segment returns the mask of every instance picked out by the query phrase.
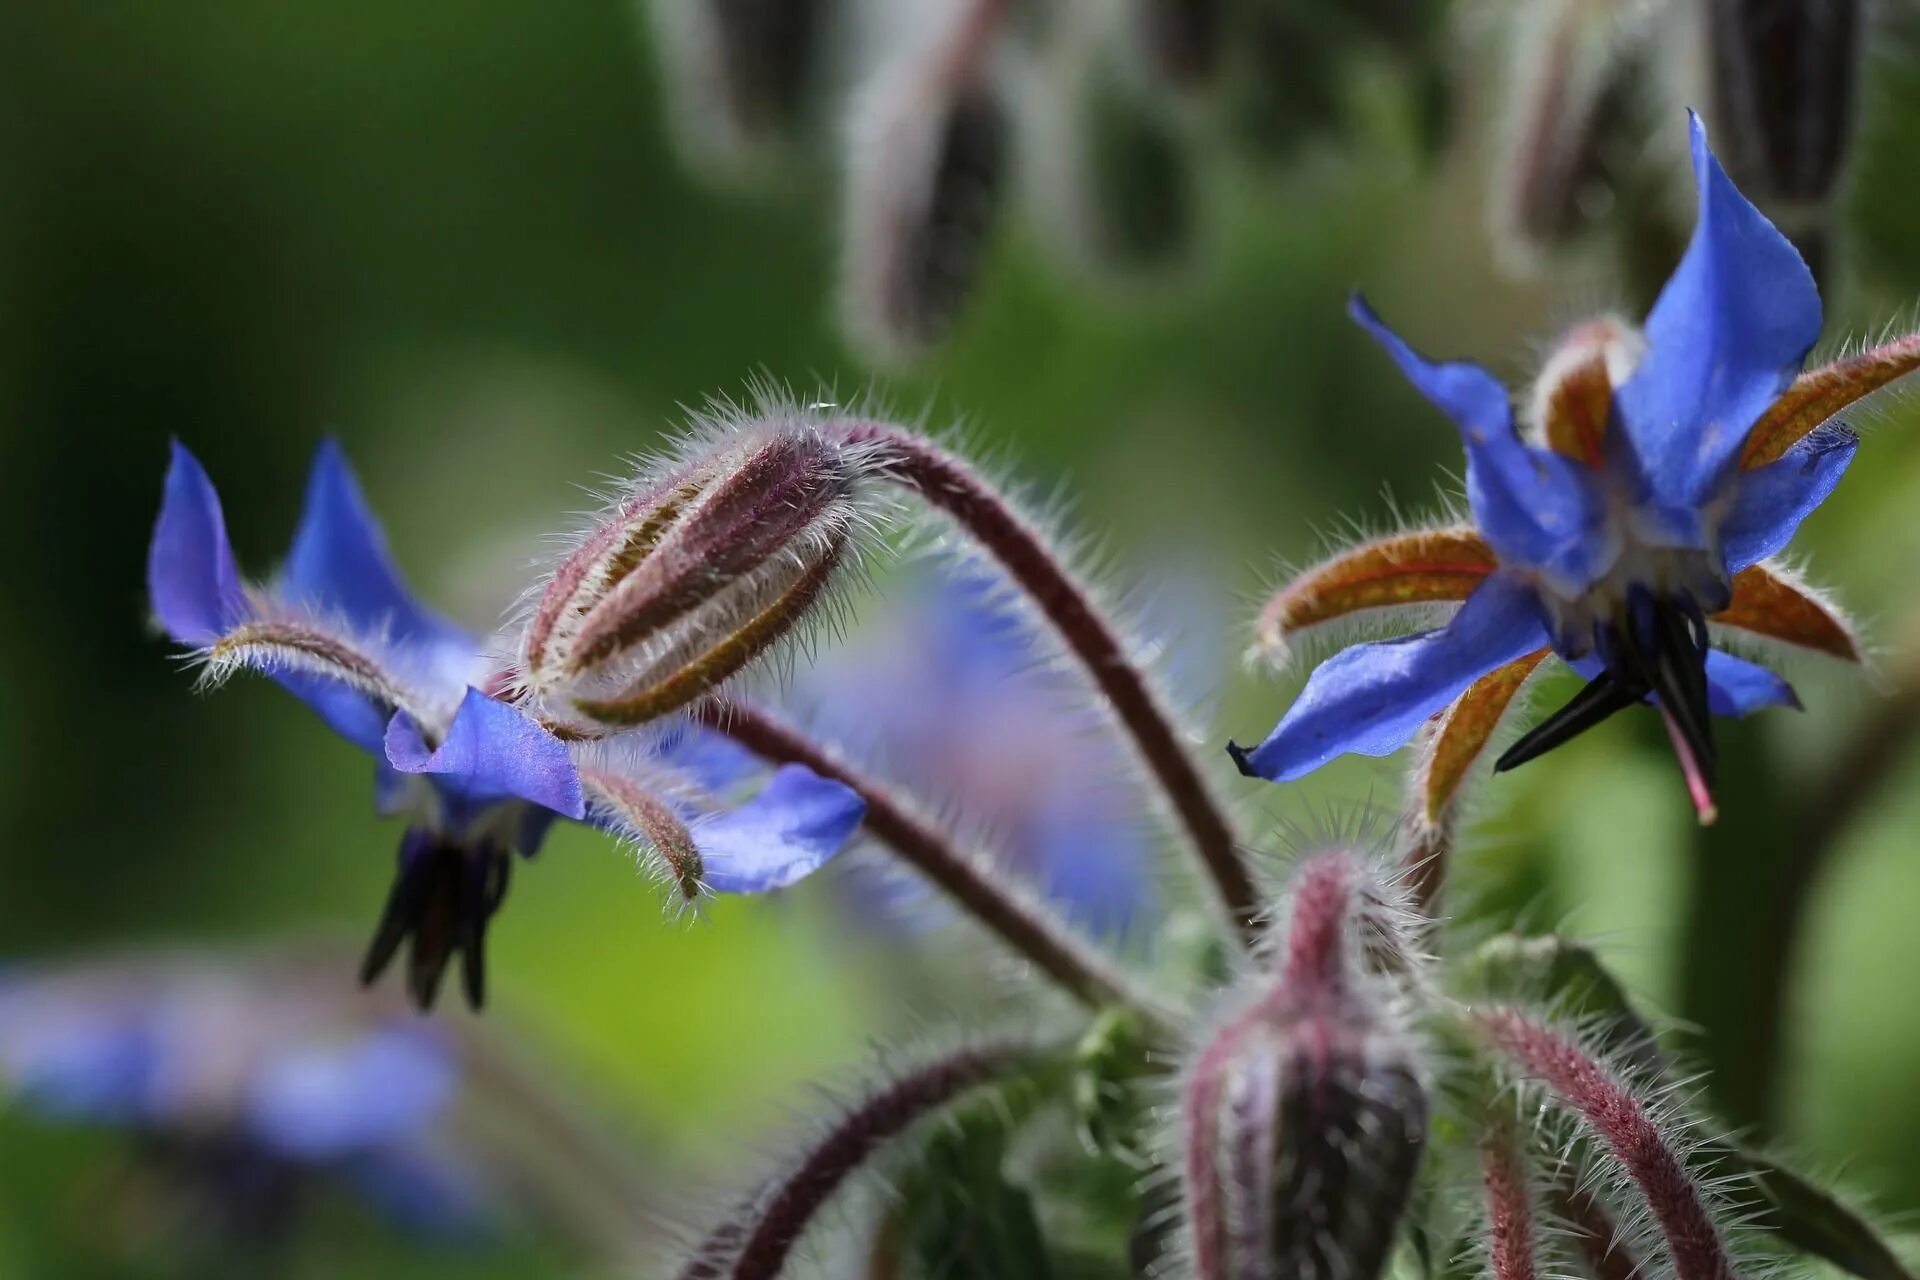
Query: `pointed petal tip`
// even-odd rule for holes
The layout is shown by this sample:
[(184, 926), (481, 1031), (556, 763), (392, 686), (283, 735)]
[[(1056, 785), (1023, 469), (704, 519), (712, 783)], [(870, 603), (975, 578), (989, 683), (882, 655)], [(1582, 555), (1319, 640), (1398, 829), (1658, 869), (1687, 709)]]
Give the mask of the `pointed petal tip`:
[(1230, 739), (1225, 748), (1228, 755), (1241, 775), (1245, 777), (1257, 778), (1261, 776), (1251, 763), (1249, 749)]

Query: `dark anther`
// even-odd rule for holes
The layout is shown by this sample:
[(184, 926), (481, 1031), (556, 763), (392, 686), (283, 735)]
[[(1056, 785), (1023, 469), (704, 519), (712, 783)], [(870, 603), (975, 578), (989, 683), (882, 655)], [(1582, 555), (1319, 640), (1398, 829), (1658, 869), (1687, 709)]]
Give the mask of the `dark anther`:
[(1588, 684), (1563, 707), (1524, 735), (1499, 757), (1494, 766), (1496, 773), (1511, 770), (1563, 744), (1622, 710), (1643, 700), (1647, 692), (1644, 686), (1622, 683), (1610, 672), (1604, 672)]
[(387, 968), (403, 942), (411, 938), (407, 967), (407, 985), (414, 1002), (424, 1011), (433, 1007), (443, 974), (455, 953), (460, 953), (463, 985), (470, 1006), (479, 1010), (485, 998), (484, 942), (487, 925), (505, 896), (512, 857), (506, 850), (486, 843), (471, 847), (446, 840), (417, 827), (408, 831), (400, 850), (399, 871), (361, 969), (361, 982), (371, 984)]
[(1511, 770), (1559, 746), (1621, 710), (1652, 697), (1670, 726), (1677, 750), (1686, 753), (1681, 765), (1711, 786), (1716, 758), (1712, 735), (1706, 665), (1708, 638), (1705, 616), (1691, 597), (1669, 598), (1638, 589), (1629, 597), (1624, 620), (1595, 633), (1595, 649), (1606, 668), (1566, 705), (1522, 737), (1496, 761), (1495, 771)]

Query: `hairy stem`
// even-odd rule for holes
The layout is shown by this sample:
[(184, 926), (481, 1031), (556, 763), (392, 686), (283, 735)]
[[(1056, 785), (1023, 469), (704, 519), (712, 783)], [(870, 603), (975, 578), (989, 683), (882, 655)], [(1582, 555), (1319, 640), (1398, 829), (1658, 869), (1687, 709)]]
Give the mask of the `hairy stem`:
[(1537, 1280), (1532, 1198), (1527, 1183), (1525, 1162), (1511, 1117), (1490, 1117), (1479, 1144), (1481, 1157), (1487, 1233), (1486, 1249), (1491, 1280)]
[(1719, 1233), (1703, 1201), (1698, 1186), (1665, 1136), (1632, 1091), (1569, 1037), (1511, 1008), (1495, 1008), (1476, 1015), (1477, 1022), (1494, 1046), (1513, 1061), (1522, 1074), (1541, 1082), (1600, 1139), (1634, 1182), (1663, 1233), (1679, 1280), (1733, 1280), (1734, 1274)]
[(1607, 1208), (1593, 1191), (1582, 1186), (1570, 1172), (1563, 1170), (1549, 1191), (1549, 1201), (1554, 1212), (1571, 1231), (1573, 1241), (1590, 1276), (1595, 1280), (1640, 1280), (1642, 1273), (1639, 1262), (1620, 1236), (1619, 1230)]
[(893, 479), (945, 514), (997, 561), (1051, 626), (1103, 697), (1150, 775), (1162, 791), (1220, 903), (1245, 942), (1256, 937), (1260, 905), (1256, 886), (1235, 844), (1231, 826), (1144, 672), (1129, 657), (1124, 644), (1090, 597), (1038, 531), (962, 460), (924, 439), (888, 424), (862, 421), (846, 424), (848, 440), (881, 445)]
[(839, 1117), (789, 1171), (719, 1225), (703, 1240), (679, 1280), (770, 1280), (779, 1275), (793, 1247), (826, 1201), (883, 1143), (969, 1089), (1016, 1074), (1034, 1063), (1038, 1053), (1031, 1044), (1013, 1042), (961, 1050), (934, 1060), (892, 1080)]
[(956, 843), (951, 833), (925, 816), (910, 799), (764, 709), (732, 700), (705, 704), (694, 712), (698, 720), (725, 734), (769, 762), (799, 764), (856, 792), (866, 803), (865, 829), (936, 885), (979, 922), (1090, 1008), (1116, 1003), (1128, 1005), (1151, 1021), (1163, 1017), (1159, 1004), (1143, 992), (1115, 965), (1034, 897), (1008, 888), (1004, 874)]

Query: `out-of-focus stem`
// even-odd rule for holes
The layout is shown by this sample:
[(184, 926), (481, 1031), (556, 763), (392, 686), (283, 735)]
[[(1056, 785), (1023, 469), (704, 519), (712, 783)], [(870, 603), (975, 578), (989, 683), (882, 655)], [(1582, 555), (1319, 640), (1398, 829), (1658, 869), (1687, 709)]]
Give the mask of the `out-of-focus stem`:
[(1164, 1010), (1119, 968), (1034, 897), (1010, 889), (987, 861), (958, 845), (949, 831), (925, 816), (909, 798), (764, 709), (737, 700), (706, 704), (696, 712), (697, 718), (770, 762), (799, 764), (856, 792), (866, 803), (865, 829), (946, 893), (957, 904), (1075, 997), (1093, 1008), (1116, 1003), (1129, 1006), (1149, 1020), (1164, 1020)]
[(1236, 846), (1232, 828), (1165, 708), (1105, 617), (1041, 534), (962, 460), (921, 437), (888, 424), (858, 420), (844, 425), (849, 440), (880, 445), (894, 479), (945, 514), (997, 561), (1053, 629), (1099, 691), (1148, 772), (1161, 789), (1218, 900), (1243, 940), (1250, 942), (1257, 935), (1260, 901), (1253, 879)]
[(715, 1228), (680, 1275), (680, 1280), (774, 1280), (794, 1245), (833, 1192), (885, 1142), (965, 1091), (1016, 1074), (1036, 1061), (1035, 1047), (1018, 1042), (962, 1050), (931, 1061), (889, 1082), (838, 1118), (786, 1174)]

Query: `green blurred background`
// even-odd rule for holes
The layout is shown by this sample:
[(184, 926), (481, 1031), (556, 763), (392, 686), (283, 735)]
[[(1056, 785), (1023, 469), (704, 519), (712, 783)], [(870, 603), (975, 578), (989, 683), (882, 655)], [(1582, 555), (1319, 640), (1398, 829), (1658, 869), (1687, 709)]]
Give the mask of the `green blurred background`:
[[(832, 321), (835, 233), (830, 166), (747, 196), (702, 187), (674, 157), (641, 27), (626, 4), (477, 0), (435, 5), (11, 0), (0, 21), (0, 670), (0, 958), (63, 957), (106, 945), (240, 942), (329, 928), (359, 938), (385, 897), (398, 830), (371, 814), (367, 762), (264, 681), (205, 699), (145, 623), (141, 569), (169, 435), (186, 440), (216, 477), (243, 561), (264, 572), (290, 533), (310, 453), (325, 432), (343, 439), (416, 587), (475, 624), (497, 618), (520, 566), (595, 480), (709, 394), (739, 394), (754, 373), (847, 396), (871, 387), (937, 425), (959, 420), (1039, 487), (1070, 482), (1077, 522), (1141, 567), (1199, 547), (1236, 601), (1232, 639), (1281, 559), (1315, 555), (1321, 532), (1427, 503), (1458, 447), (1341, 316), (1355, 283), (1413, 338), (1522, 376), (1557, 325), (1617, 296), (1600, 275), (1518, 287), (1495, 274), (1484, 227), (1486, 101), (1460, 103), (1461, 138), (1431, 165), (1390, 118), (1363, 127), (1352, 156), (1317, 155), (1279, 174), (1223, 169), (1206, 191), (1207, 258), (1192, 276), (1142, 298), (1076, 286), (1017, 222), (1006, 223), (976, 305), (950, 349), (913, 376), (875, 375), (841, 344)], [(605, 839), (568, 829), (522, 875), (494, 931), (495, 1020), (579, 1077), (660, 1166), (718, 1176), (808, 1098), (799, 1083), (842, 1070), (909, 1017), (872, 951), (844, 945), (818, 897), (717, 905), (693, 926), (666, 918), (656, 893)], [(1920, 1004), (1911, 993), (1920, 964), (1920, 775), (1909, 761), (1819, 882), (1791, 995), (1780, 1138), (1893, 1210), (1920, 1206)], [(1461, 875), (1500, 909), (1596, 936), (1651, 1005), (1679, 1011), (1681, 935), (1694, 885), (1690, 817), (1657, 735), (1621, 723), (1497, 785), (1500, 816)], [(1892, 643), (1918, 610), (1920, 423), (1896, 409), (1801, 541), (1819, 576)], [(1875, 68), (1829, 332), (1841, 338), (1910, 312), (1920, 253), (1904, 171), (1920, 153), (1920, 73), (1888, 60)], [(0, 1115), (0, 1275), (119, 1275), (87, 1218), (85, 1172), (104, 1143)], [(1872, 701), (1859, 682), (1812, 675), (1807, 712), (1725, 727), (1810, 768)], [(1393, 803), (1390, 768), (1351, 762), (1288, 790), (1235, 784), (1261, 839), (1334, 803)], [(477, 1274), (480, 1258), (410, 1259), (398, 1243), (347, 1229), (308, 1233), (304, 1274)], [(1222, 657), (1219, 739), (1264, 733), (1290, 690)], [(1714, 1009), (1685, 1010), (1715, 1036)]]

